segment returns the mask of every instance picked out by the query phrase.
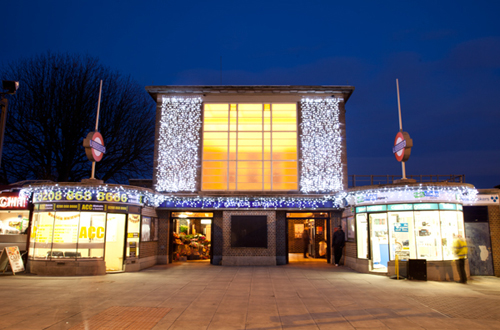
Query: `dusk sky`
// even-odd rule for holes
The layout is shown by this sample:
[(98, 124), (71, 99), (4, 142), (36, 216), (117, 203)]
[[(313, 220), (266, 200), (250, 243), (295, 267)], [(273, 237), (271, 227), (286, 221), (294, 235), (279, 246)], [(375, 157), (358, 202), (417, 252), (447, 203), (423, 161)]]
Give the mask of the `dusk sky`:
[(491, 188), (500, 184), (500, 148), (499, 144), (500, 100), (500, 1), (256, 1), (19, 1), (6, 1), (2, 4), (0, 65), (19, 59), (48, 51), (86, 54), (97, 57), (106, 65), (134, 78), (142, 85), (220, 85), (220, 59), (222, 55), (222, 85), (351, 85), (356, 89), (347, 103), (347, 146), (349, 174), (401, 175), (401, 166), (392, 154), (394, 138), (399, 129), (396, 87), (395, 79), (399, 78), (404, 130), (410, 134), (414, 144), (411, 157), (406, 165), (408, 175), (449, 174), (465, 174), (467, 182), (479, 188)]

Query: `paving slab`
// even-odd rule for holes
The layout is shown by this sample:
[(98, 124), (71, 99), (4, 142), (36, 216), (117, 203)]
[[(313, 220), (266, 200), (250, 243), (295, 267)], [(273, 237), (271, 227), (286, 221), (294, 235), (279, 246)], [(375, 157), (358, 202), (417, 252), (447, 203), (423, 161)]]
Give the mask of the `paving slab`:
[(455, 329), (500, 329), (500, 277), (474, 277), (465, 285), (450, 282), (396, 281), (383, 276), (357, 273), (345, 267), (333, 267), (323, 261), (308, 260), (306, 264), (298, 262), (283, 266), (265, 267), (232, 267), (211, 265), (207, 262), (189, 262), (155, 266), (141, 272), (89, 277), (41, 277), (33, 275), (0, 276), (0, 288), (3, 294), (0, 309), (0, 329), (39, 329), (64, 330), (75, 328), (80, 324), (93, 324), (98, 316), (107, 310), (125, 310), (130, 307), (145, 311), (168, 311), (163, 315), (156, 315), (157, 319), (134, 317), (124, 314), (107, 316), (114, 328), (155, 329), (267, 329)]

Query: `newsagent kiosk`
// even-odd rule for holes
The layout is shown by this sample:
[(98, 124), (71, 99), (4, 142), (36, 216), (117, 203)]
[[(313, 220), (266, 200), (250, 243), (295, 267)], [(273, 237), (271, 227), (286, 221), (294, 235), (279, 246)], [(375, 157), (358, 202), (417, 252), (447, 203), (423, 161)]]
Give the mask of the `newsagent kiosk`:
[(42, 275), (98, 275), (113, 272), (136, 271), (156, 264), (158, 232), (158, 221), (153, 207), (147, 205), (153, 197), (152, 191), (144, 188), (106, 184), (98, 185), (79, 183), (60, 183), (54, 184), (34, 185), (22, 192), (33, 197), (34, 208), (29, 241), (29, 269), (31, 273)]
[(192, 258), (206, 259), (217, 265), (277, 265), (287, 263), (289, 252), (301, 253), (305, 246), (299, 244), (303, 230), (308, 230), (316, 242), (309, 247), (309, 254), (327, 260), (331, 223), (333, 218), (341, 213), (336, 193), (345, 189), (347, 181), (347, 166), (345, 132), (345, 105), (354, 90), (353, 86), (149, 86), (145, 88), (157, 104), (157, 110), (153, 183), (156, 191), (163, 200), (157, 210), (162, 222), (168, 225), (167, 249), (160, 251), (160, 262), (165, 263)]
[(361, 272), (379, 272), (391, 275), (395, 273), (395, 262), (397, 258), (402, 270), (404, 270), (409, 260), (425, 260), (426, 268), (425, 272), (427, 280), (459, 280), (452, 243), (459, 237), (465, 238), (463, 204), (474, 200), (477, 192), (471, 184), (443, 183), (408, 183), (374, 186), (365, 186), (348, 190), (346, 200), (348, 206), (344, 211), (342, 221), (347, 229), (346, 266)]

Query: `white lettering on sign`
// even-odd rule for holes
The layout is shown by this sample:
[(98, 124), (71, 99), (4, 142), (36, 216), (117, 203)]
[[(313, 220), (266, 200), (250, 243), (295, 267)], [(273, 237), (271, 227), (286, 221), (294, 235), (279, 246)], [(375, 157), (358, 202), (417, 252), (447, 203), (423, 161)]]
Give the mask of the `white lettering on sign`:
[(26, 199), (17, 197), (0, 197), (0, 208), (17, 207), (26, 207)]

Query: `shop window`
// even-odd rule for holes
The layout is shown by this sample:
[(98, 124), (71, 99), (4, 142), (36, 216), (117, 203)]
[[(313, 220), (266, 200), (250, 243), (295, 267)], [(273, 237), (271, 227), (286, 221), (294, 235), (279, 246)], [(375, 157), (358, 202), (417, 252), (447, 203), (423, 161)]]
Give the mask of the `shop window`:
[[(57, 212), (54, 216), (55, 220), (53, 238), (52, 253), (51, 258), (73, 258), (77, 257), (77, 253), (78, 234), (79, 234), (78, 230), (80, 219), (80, 212)], [(86, 231), (85, 227), (82, 227), (82, 232)]]
[(157, 218), (145, 217), (143, 215), (142, 219), (141, 232), (141, 241), (154, 241), (158, 240), (158, 220)]
[(82, 212), (80, 216), (80, 225), (78, 243), (78, 248), (76, 257), (81, 258), (103, 258), (104, 254), (106, 214), (104, 213), (100, 213)]
[(357, 257), (363, 259), (369, 259), (368, 250), (368, 228), (367, 213), (361, 213), (356, 215), (356, 222), (357, 244)]
[(205, 104), (204, 109), (203, 143), (202, 190), (228, 190), (263, 191), (298, 190), (297, 131), (297, 118), (296, 104)]
[(453, 246), (454, 241), (458, 235), (463, 235), (463, 221), (462, 212), (448, 211), (440, 211), (441, 228), (443, 256), (444, 260), (451, 260), (455, 259), (455, 256)]
[(389, 222), (390, 251), (390, 260), (395, 260), (395, 256), (397, 255), (399, 260), (415, 259), (415, 248), (414, 236), (410, 234), (413, 233), (413, 212), (388, 212)]
[(139, 256), (139, 244), (140, 222), (141, 216), (138, 214), (128, 214), (128, 226), (127, 241), (126, 256), (130, 258), (135, 258)]
[(34, 240), (33, 252), (31, 255), (36, 259), (47, 259), (51, 256), (52, 242), (54, 222), (54, 214), (50, 212), (44, 212), (40, 213), (36, 213), (34, 217), (31, 239)]
[(355, 226), (354, 217), (352, 216), (347, 218), (347, 240), (352, 241), (354, 241), (355, 237)]
[(383, 270), (387, 269), (387, 265), (389, 260), (389, 238), (388, 234), (387, 213), (373, 213), (369, 215), (370, 240), (371, 242), (371, 266), (373, 270)]
[(213, 213), (174, 212), (173, 211), (172, 217), (179, 216), (173, 219), (173, 250), (172, 257), (174, 261), (201, 260), (206, 260), (210, 259), (211, 240), (212, 230), (212, 219), (206, 218), (193, 218), (196, 216), (203, 216), (208, 215), (213, 216)]
[(439, 215), (439, 211), (414, 211), (415, 219), (415, 231), (417, 254), (417, 259), (436, 260), (443, 260), (442, 252), (441, 237)]
[(108, 213), (106, 220), (106, 228), (105, 251), (105, 257), (106, 271), (110, 272), (123, 270), (124, 256), (125, 232), (125, 228), (126, 214), (112, 214)]
[(29, 221), (29, 211), (0, 211), (0, 235), (14, 235), (25, 234), (28, 227)]

